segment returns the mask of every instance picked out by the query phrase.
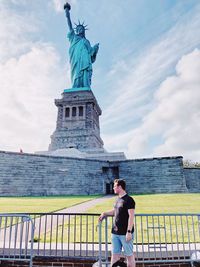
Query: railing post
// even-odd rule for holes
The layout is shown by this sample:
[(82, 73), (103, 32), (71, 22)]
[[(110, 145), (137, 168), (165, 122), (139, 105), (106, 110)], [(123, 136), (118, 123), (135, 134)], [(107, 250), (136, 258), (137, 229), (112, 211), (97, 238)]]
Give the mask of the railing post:
[(108, 266), (108, 219), (106, 216), (105, 221), (105, 253), (106, 267)]
[[(107, 264), (109, 264), (108, 259), (108, 219), (106, 216), (103, 220), (105, 219), (105, 265), (106, 267), (110, 265)], [(99, 231), (98, 230), (99, 236), (99, 267), (102, 267), (102, 221), (99, 221), (98, 227)], [(104, 267), (104, 264), (103, 265)]]
[(35, 228), (33, 222), (32, 218), (30, 216), (29, 218), (31, 225), (31, 241), (30, 256), (30, 267), (32, 267), (33, 255), (33, 247), (34, 233)]
[(102, 267), (102, 227), (101, 229), (102, 225), (102, 223), (100, 220), (98, 224), (98, 228), (99, 242), (99, 267)]

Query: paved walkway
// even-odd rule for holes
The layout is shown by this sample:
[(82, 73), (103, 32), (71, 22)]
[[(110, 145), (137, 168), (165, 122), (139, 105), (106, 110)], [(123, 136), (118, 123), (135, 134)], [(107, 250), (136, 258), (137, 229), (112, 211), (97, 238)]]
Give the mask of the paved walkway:
[[(35, 219), (35, 235), (39, 235), (40, 236), (44, 233), (46, 233), (57, 227), (58, 225), (62, 225), (63, 223), (63, 218), (62, 216), (54, 217), (54, 220), (52, 220), (51, 216), (47, 216), (45, 215)], [(115, 198), (115, 196), (113, 195), (107, 195), (102, 197), (91, 200), (75, 205), (71, 207), (67, 208), (54, 212), (54, 214), (65, 213), (86, 213), (88, 209), (93, 207), (100, 203), (102, 204), (111, 198)], [(65, 217), (65, 223), (69, 218), (68, 216), (66, 219)], [(72, 218), (71, 216), (69, 217)]]
[(71, 207), (60, 210), (54, 213), (83, 213), (87, 211), (89, 209), (101, 203), (102, 204), (108, 200), (108, 199), (113, 198), (113, 199), (117, 196), (113, 195), (105, 195), (105, 196), (91, 200), (85, 202), (80, 204), (75, 205)]

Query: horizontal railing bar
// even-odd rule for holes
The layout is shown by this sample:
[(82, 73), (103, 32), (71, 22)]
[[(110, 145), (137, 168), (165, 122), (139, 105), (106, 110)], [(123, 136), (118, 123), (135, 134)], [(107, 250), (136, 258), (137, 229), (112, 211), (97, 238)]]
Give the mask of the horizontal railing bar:
[(166, 227), (156, 226), (148, 226), (147, 229), (166, 229)]
[[(61, 213), (57, 212), (53, 213), (47, 213), (43, 212), (45, 213), (5, 213), (0, 213), (0, 216), (4, 216), (4, 215), (12, 217), (14, 216), (31, 215), (55, 215), (53, 216), (60, 215), (79, 215), (96, 216), (100, 216), (100, 213)], [(166, 214), (158, 213), (142, 213), (139, 213), (135, 214), (135, 217), (152, 216), (199, 216), (199, 220), (200, 218), (200, 213), (164, 213)], [(112, 216), (107, 216), (110, 217)]]
[(23, 261), (30, 261), (30, 257), (25, 258), (11, 257), (0, 257), (0, 260), (10, 260)]
[[(145, 259), (145, 261), (143, 260), (136, 260), (136, 263), (145, 263), (143, 262), (148, 263), (168, 263), (177, 262), (175, 263), (184, 262), (194, 262), (190, 259), (180, 259), (174, 260), (176, 259), (168, 260), (170, 259), (163, 260), (157, 259), (159, 260), (150, 260), (146, 259), (148, 260)], [(200, 260), (195, 260), (195, 262), (198, 261), (196, 262), (200, 262)]]
[[(61, 213), (55, 212), (57, 213), (16, 213), (12, 216), (17, 216), (24, 215), (28, 216), (29, 215), (55, 215), (53, 216), (62, 215), (77, 215), (92, 216), (100, 216), (100, 212), (99, 214), (95, 213), (96, 214), (92, 213)], [(2, 216), (5, 214), (1, 214), (0, 212), (0, 216)]]

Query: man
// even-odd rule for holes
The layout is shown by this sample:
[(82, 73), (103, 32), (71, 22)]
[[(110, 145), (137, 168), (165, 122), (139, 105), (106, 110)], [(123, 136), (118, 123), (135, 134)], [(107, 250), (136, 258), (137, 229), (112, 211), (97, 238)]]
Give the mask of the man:
[(101, 222), (105, 216), (114, 216), (112, 231), (112, 249), (111, 266), (121, 258), (122, 247), (127, 260), (127, 267), (135, 267), (135, 259), (133, 251), (134, 226), (135, 202), (133, 198), (129, 196), (126, 192), (126, 184), (124, 180), (120, 179), (116, 179), (114, 182), (114, 193), (118, 195), (118, 197), (114, 206), (114, 209), (106, 212), (103, 212), (99, 218)]
[(90, 88), (91, 84), (92, 72), (92, 63), (94, 63), (95, 62), (99, 47), (99, 44), (95, 44), (92, 48), (89, 41), (85, 37), (85, 33), (86, 27), (85, 25), (80, 23), (75, 27), (75, 32), (72, 26), (72, 24), (70, 16), (70, 6), (67, 2), (64, 7), (68, 24), (69, 29), (68, 38), (70, 43), (70, 47), (69, 51), (71, 68), (71, 72), (72, 88), (76, 88), (85, 87)]

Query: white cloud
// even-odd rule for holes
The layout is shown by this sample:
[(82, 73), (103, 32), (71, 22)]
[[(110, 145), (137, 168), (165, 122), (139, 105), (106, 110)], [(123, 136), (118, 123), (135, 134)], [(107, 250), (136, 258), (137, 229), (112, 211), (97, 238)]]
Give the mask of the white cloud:
[(63, 0), (53, 0), (53, 6), (57, 12), (63, 12), (63, 8), (65, 1)]
[(12, 58), (5, 63), (0, 65), (0, 71), (1, 92), (3, 96), (0, 100), (0, 121), (1, 125), (0, 138), (1, 141), (0, 148), (6, 150), (10, 148), (16, 150), (23, 146), (24, 151), (32, 152), (42, 148), (46, 150), (49, 142), (49, 137), (55, 127), (56, 116), (56, 108), (53, 108), (53, 99), (57, 96), (64, 84), (63, 76), (65, 77), (64, 73), (59, 67), (59, 58), (54, 48), (46, 44), (35, 44), (28, 53), (21, 55), (18, 59)]
[[(1, 86), (0, 111), (0, 123), (1, 127), (0, 136), (0, 150), (6, 150), (19, 151), (20, 147), (26, 152), (33, 152), (37, 150), (46, 150), (50, 141), (49, 137), (55, 128), (56, 114), (57, 110), (53, 102), (55, 97), (57, 97), (64, 88), (67, 75), (65, 69), (60, 62), (60, 58), (56, 50), (51, 44), (38, 42), (34, 42), (28, 33), (39, 31), (39, 23), (30, 15), (31, 24), (27, 25), (27, 17), (17, 15), (13, 10), (8, 8), (5, 3), (1, 2), (0, 21), (0, 49), (1, 53), (0, 60), (0, 82)], [(32, 27), (29, 25), (35, 25)]]
[[(200, 50), (196, 49), (192, 52), (182, 57), (176, 67), (176, 75), (168, 78), (164, 81), (156, 92), (155, 95), (156, 106), (149, 114), (144, 117), (142, 125), (130, 133), (131, 139), (128, 145), (128, 152), (129, 156), (159, 156), (180, 155), (193, 160), (200, 160), (200, 142), (199, 138), (200, 126), (200, 111), (199, 107), (200, 99)], [(156, 138), (159, 134), (162, 140), (161, 144), (155, 145), (153, 149), (150, 147), (152, 138)], [(152, 152), (148, 153), (149, 149)]]

